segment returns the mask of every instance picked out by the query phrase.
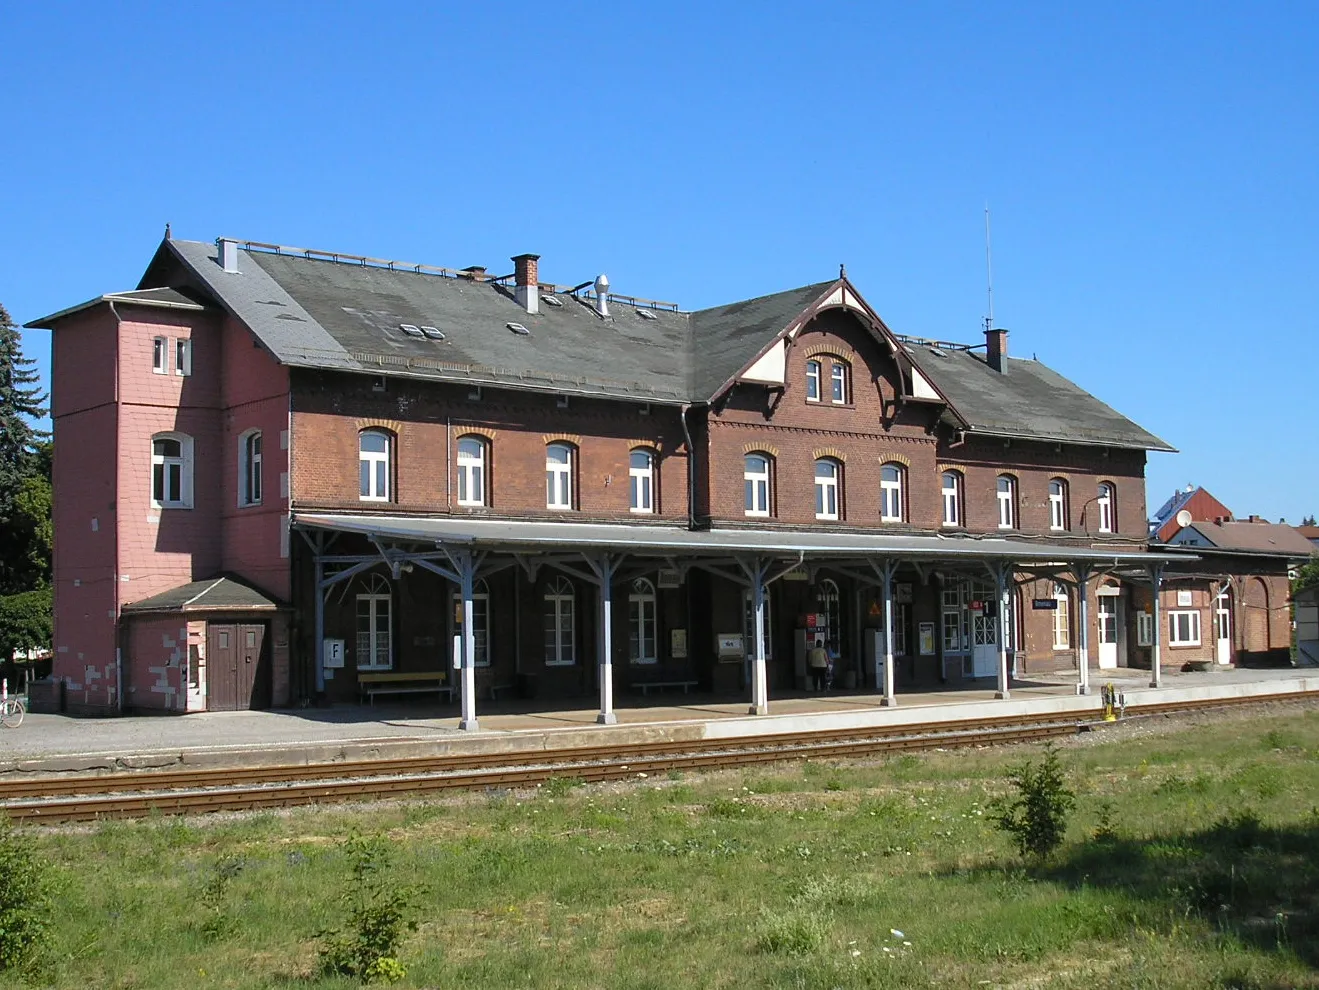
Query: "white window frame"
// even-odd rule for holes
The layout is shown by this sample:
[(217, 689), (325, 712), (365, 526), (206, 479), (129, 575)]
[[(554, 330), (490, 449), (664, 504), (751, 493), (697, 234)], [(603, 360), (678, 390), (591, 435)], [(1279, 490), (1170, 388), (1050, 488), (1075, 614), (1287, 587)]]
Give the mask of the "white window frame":
[(169, 342), (167, 337), (157, 335), (153, 340), (152, 369), (153, 373), (164, 375), (169, 373)]
[(1067, 531), (1067, 514), (1066, 510), (1067, 484), (1063, 479), (1056, 478), (1049, 481), (1049, 487), (1050, 529), (1054, 531)]
[(1137, 612), (1137, 645), (1141, 647), (1149, 647), (1153, 645), (1154, 629), (1154, 622), (1153, 615), (1147, 611)]
[(848, 401), (848, 364), (838, 359), (831, 361), (830, 372), (831, 404), (846, 405)]
[(175, 375), (183, 377), (191, 376), (192, 370), (192, 350), (190, 338), (176, 338), (174, 342), (175, 360)]
[(458, 487), (457, 502), (460, 506), (479, 507), (487, 505), (487, 462), (488, 444), (483, 436), (469, 434), (458, 438), (457, 447), (457, 465)]
[[(772, 458), (766, 453), (752, 452), (744, 455), (744, 501), (745, 515), (751, 517), (769, 517), (772, 495)], [(753, 458), (759, 460), (763, 466), (763, 470), (753, 471), (750, 463)]]
[[(574, 448), (567, 443), (557, 442), (546, 445), (546, 456), (547, 510), (568, 511), (573, 508), (574, 496), (573, 472), (574, 464)], [(552, 451), (561, 451), (565, 455), (562, 462), (551, 458)]]
[[(570, 580), (561, 576), (555, 576), (550, 581), (543, 596), (545, 632), (550, 633), (550, 619), (554, 622), (553, 630), (554, 638), (553, 649), (546, 643), (545, 666), (571, 666), (575, 664), (575, 589)], [(563, 649), (566, 633), (567, 649)]]
[[(473, 667), (489, 667), (491, 663), (490, 638), (490, 596), (487, 583), (483, 579), (474, 583), (473, 596)], [(454, 636), (462, 636), (464, 607), (461, 593), (455, 592), (452, 596), (454, 607)]]
[(1096, 503), (1098, 514), (1098, 533), (1113, 533), (1115, 491), (1114, 486), (1108, 483), (1101, 483), (1098, 487), (1098, 495)]
[[(998, 511), (998, 528), (1002, 530), (1011, 530), (1017, 528), (1016, 509), (1016, 481), (1011, 475), (998, 475), (996, 482), (996, 492)], [(1003, 486), (1006, 481), (1006, 491)]]
[[(1169, 631), (1169, 646), (1201, 646), (1201, 618), (1199, 609), (1193, 610), (1172, 610), (1168, 611)], [(1187, 638), (1179, 638), (1179, 619), (1185, 619)]]
[[(393, 438), (390, 433), (380, 429), (364, 429), (359, 432), (359, 500), (388, 502), (391, 496)], [(384, 451), (369, 451), (362, 448), (367, 437), (378, 437), (384, 440)], [(367, 467), (365, 492), (362, 485), (362, 467)]]
[[(945, 471), (941, 477), (941, 487), (943, 511), (942, 526), (958, 526), (962, 525), (963, 516), (962, 511), (962, 475), (955, 471)], [(952, 483), (951, 488), (949, 484), (950, 479)]]
[(1057, 604), (1057, 608), (1052, 612), (1052, 624), (1053, 650), (1070, 650), (1070, 595), (1067, 586), (1057, 583), (1054, 588), (1053, 596)]
[[(634, 664), (658, 664), (658, 638), (657, 595), (653, 584), (644, 577), (634, 581), (628, 598), (629, 610), (629, 661)], [(647, 652), (647, 630), (649, 630), (649, 652)]]
[[(656, 457), (654, 452), (645, 448), (634, 448), (629, 455), (630, 512), (641, 514), (653, 514), (655, 510), (655, 469)], [(644, 464), (638, 465), (637, 458), (644, 458)]]
[(240, 487), (238, 501), (240, 508), (261, 504), (263, 499), (263, 432), (257, 428), (245, 432), (240, 436), (239, 453), (239, 477)]
[[(815, 461), (815, 495), (816, 505), (815, 518), (819, 520), (837, 520), (841, 518), (841, 463), (831, 458), (820, 458)], [(832, 473), (823, 476), (819, 473), (822, 466), (828, 467)]]
[[(895, 462), (889, 462), (881, 465), (881, 495), (880, 518), (882, 522), (904, 522), (904, 498), (903, 485), (905, 470), (902, 465)], [(890, 472), (896, 477), (888, 477)]]
[[(193, 439), (184, 433), (166, 432), (153, 435), (151, 441), (150, 503), (155, 509), (190, 509), (193, 505)], [(157, 442), (172, 441), (178, 443), (180, 452), (177, 456), (158, 453), (156, 449)], [(177, 498), (171, 499), (163, 497), (170, 492), (169, 484), (171, 468), (175, 470), (178, 483)], [(156, 482), (158, 468), (162, 485), (158, 494)]]
[[(378, 574), (371, 574), (363, 583), (364, 590), (356, 596), (355, 625), (357, 651), (356, 666), (358, 671), (381, 671), (393, 669), (393, 626), (392, 591), (387, 580)], [(386, 626), (384, 633), (384, 663), (376, 662), (381, 653), (379, 640), (381, 632), (378, 628), (382, 604)], [(363, 604), (367, 609), (368, 630), (364, 634), (360, 628)], [(363, 663), (364, 656), (370, 659), (369, 663)]]
[(822, 365), (819, 360), (814, 358), (806, 361), (806, 402), (821, 402)]

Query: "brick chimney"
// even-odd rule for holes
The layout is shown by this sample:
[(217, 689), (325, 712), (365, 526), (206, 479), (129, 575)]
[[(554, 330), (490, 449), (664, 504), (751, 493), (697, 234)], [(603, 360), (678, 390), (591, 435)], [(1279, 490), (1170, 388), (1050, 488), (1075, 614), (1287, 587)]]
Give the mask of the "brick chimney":
[(537, 314), (539, 310), (538, 254), (521, 254), (511, 259), (515, 266), (515, 298), (528, 314)]
[(1002, 372), (1008, 355), (1008, 330), (1001, 329), (989, 329), (985, 331), (987, 350), (987, 364), (996, 371)]

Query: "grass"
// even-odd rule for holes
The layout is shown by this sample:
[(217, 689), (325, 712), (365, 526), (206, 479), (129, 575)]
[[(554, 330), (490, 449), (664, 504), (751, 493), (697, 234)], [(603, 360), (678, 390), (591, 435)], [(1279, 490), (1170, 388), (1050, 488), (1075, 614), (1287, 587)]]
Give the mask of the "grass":
[(1061, 853), (1039, 867), (1023, 864), (986, 820), (986, 807), (1004, 791), (1007, 766), (1038, 753), (1035, 747), (919, 755), (855, 763), (816, 763), (582, 787), (558, 780), (534, 793), (493, 792), (428, 803), (301, 811), (218, 820), (160, 820), (29, 834), (58, 873), (57, 922), (41, 985), (72, 988), (349, 987), (351, 981), (317, 977), (315, 932), (343, 923), (344, 839), (353, 828), (388, 836), (400, 883), (420, 887), (420, 928), (401, 951), (408, 987), (814, 988), (979, 987), (1319, 988), (1319, 713), (1294, 710), (1284, 716), (1226, 716), (1219, 722), (1084, 742), (1062, 750), (1079, 805)]

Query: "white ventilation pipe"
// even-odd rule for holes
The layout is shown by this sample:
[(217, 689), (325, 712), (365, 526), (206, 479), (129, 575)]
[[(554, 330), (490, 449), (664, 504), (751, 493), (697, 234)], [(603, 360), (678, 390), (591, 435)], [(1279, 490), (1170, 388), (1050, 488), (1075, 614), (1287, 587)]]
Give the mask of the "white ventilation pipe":
[(597, 313), (603, 318), (609, 317), (608, 303), (608, 292), (610, 284), (607, 275), (601, 274), (594, 280), (594, 288), (596, 295), (596, 302), (595, 302)]

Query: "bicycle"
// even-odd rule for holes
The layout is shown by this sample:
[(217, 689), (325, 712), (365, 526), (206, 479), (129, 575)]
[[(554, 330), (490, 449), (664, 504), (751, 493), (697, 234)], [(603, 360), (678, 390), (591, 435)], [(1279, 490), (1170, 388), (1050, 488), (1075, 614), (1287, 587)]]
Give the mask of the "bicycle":
[(19, 697), (8, 695), (7, 680), (0, 687), (0, 725), (6, 728), (17, 728), (22, 722), (26, 711), (23, 703)]

